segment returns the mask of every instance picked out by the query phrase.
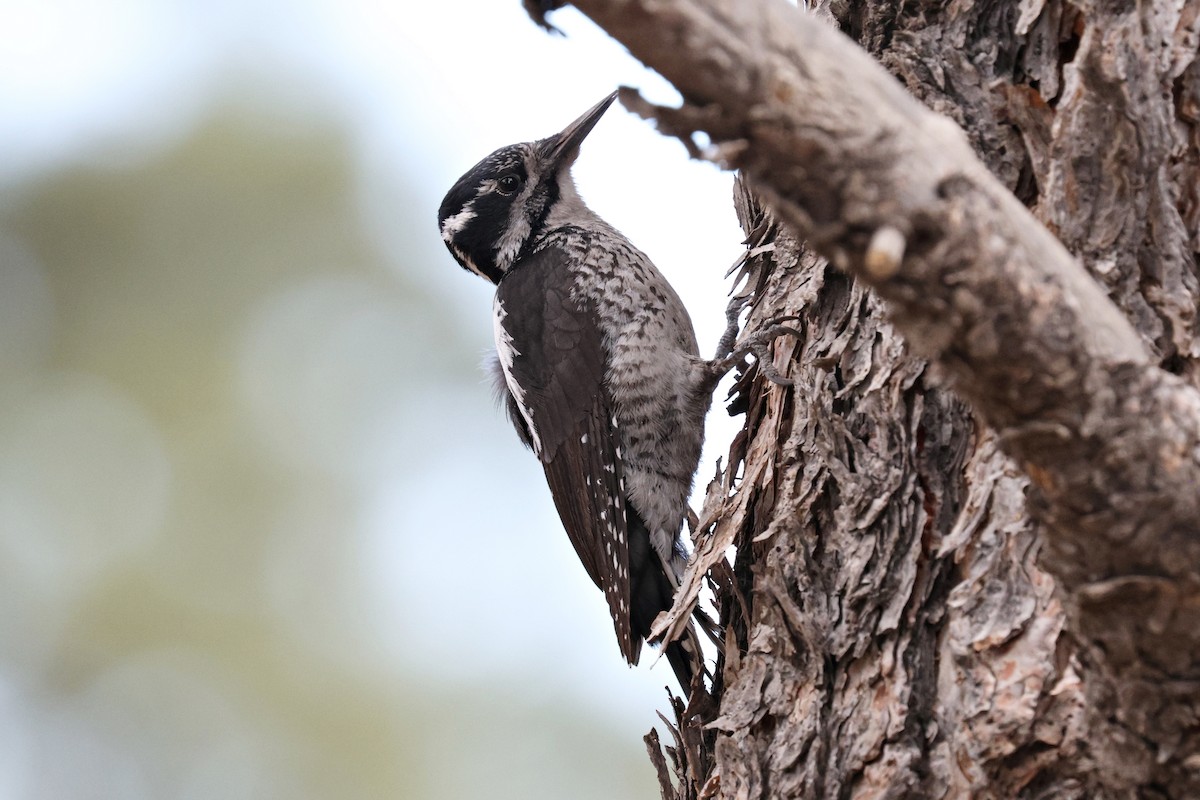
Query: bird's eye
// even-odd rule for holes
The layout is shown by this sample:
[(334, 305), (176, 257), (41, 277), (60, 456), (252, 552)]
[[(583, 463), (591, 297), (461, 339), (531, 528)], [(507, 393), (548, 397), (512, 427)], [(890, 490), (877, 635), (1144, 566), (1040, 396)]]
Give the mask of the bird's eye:
[(498, 191), (504, 195), (510, 195), (514, 193), (520, 185), (520, 180), (516, 175), (508, 174), (503, 176), (497, 181)]

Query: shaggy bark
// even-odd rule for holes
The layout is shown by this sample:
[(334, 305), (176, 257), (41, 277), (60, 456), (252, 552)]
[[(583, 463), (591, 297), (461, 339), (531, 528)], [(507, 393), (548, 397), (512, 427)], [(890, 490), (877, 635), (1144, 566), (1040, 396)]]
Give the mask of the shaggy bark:
[[(683, 109), (653, 109), (628, 92), (624, 99), (705, 156), (742, 171), (738, 209), (750, 243), (741, 271), (751, 327), (790, 314), (803, 335), (777, 341), (775, 366), (797, 381), (787, 390), (743, 374), (733, 403), (747, 421), (706, 501), (690, 587), (711, 579), (728, 634), (712, 695), (697, 693), (677, 716), (674, 784), (664, 782), (664, 797), (1200, 797), (1200, 338), (1200, 1), (1109, 3), (1092, 0), (837, 2), (804, 13), (779, 0), (577, 0), (576, 5), (681, 90)], [(858, 40), (877, 62), (832, 30), (830, 20)], [(703, 150), (692, 142), (696, 130), (712, 139)]]

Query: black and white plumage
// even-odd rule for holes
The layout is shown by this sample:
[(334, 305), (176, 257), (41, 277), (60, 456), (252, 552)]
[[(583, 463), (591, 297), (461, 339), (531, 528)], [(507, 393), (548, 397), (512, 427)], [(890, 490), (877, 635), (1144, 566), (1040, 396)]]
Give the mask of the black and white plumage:
[[(623, 656), (633, 664), (656, 616), (671, 605), (686, 559), (680, 540), (715, 376), (713, 365), (700, 358), (691, 322), (678, 296), (645, 255), (582, 203), (569, 172), (581, 143), (616, 97), (614, 92), (554, 137), (500, 148), (471, 169), (448, 192), (439, 210), (439, 226), (447, 247), (462, 266), (497, 285), (492, 315), (497, 349), (496, 374), (508, 413), (521, 438), (540, 459), (563, 525), (590, 578), (604, 591)], [(685, 690), (702, 666), (695, 629), (689, 628), (683, 639), (665, 646), (668, 659)]]

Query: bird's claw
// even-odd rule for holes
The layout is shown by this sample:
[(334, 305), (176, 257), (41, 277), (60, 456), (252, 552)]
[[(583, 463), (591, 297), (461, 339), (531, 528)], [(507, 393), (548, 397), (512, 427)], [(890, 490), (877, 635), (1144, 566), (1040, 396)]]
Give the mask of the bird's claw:
[(781, 386), (793, 386), (795, 381), (781, 375), (774, 366), (770, 346), (776, 338), (782, 335), (804, 336), (799, 329), (781, 323), (788, 321), (799, 320), (798, 316), (779, 316), (768, 321), (763, 327), (734, 344), (729, 355), (709, 362), (713, 373), (718, 379), (739, 363), (748, 355), (753, 355), (759, 370), (771, 382)]

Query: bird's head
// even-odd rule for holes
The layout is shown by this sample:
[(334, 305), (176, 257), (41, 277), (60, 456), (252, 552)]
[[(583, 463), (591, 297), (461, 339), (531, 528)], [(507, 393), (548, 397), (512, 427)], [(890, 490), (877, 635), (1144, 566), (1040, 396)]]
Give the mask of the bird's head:
[(569, 173), (582, 142), (618, 95), (615, 91), (590, 109), (560, 132), (545, 139), (503, 147), (486, 157), (459, 179), (445, 196), (439, 209), (439, 226), (443, 240), (460, 265), (496, 284), (536, 240), (556, 204), (579, 202)]

